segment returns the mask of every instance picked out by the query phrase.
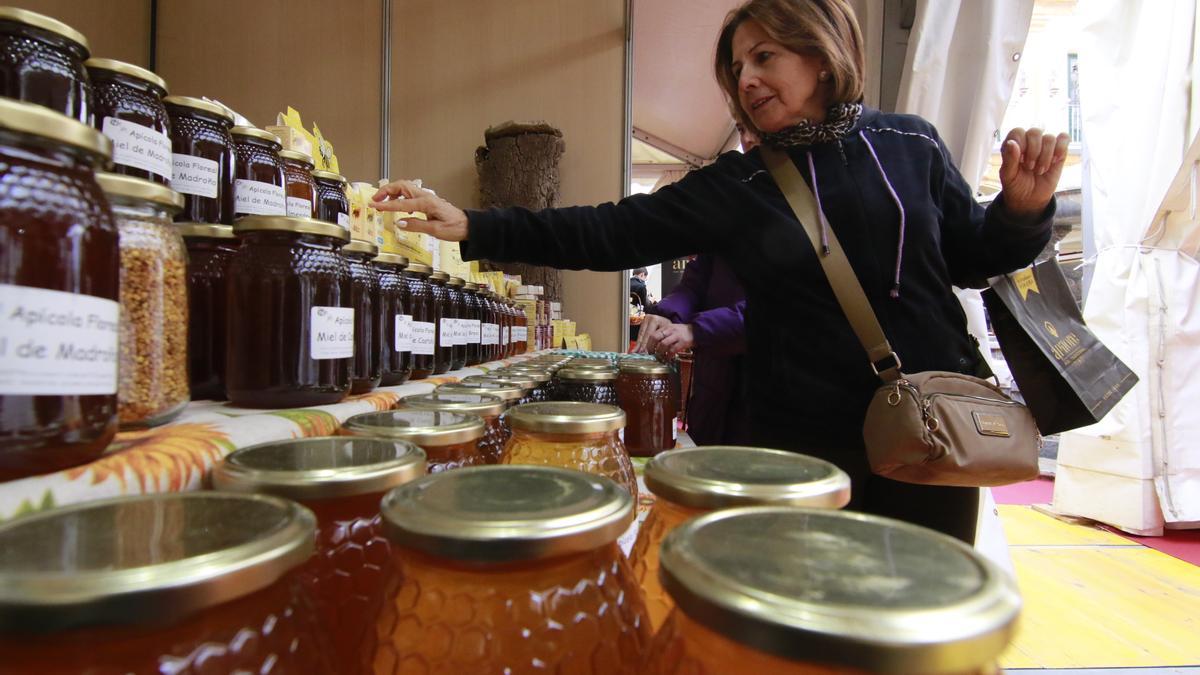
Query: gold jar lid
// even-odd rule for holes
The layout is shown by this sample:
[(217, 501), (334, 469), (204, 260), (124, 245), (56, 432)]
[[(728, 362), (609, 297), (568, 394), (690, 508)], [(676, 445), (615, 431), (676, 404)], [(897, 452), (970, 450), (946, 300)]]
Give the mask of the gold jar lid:
[(445, 283), (450, 279), (449, 274), (443, 271), (435, 270), (430, 275), (431, 280)]
[(651, 492), (678, 504), (693, 508), (708, 509), (761, 505), (842, 508), (849, 502), (851, 491), (850, 477), (832, 463), (797, 453), (762, 448), (727, 446), (711, 446), (665, 451), (655, 456), (646, 464), (645, 481)]
[(499, 378), (505, 379), (518, 378), (522, 380), (530, 380), (536, 385), (547, 383), (552, 379), (552, 374), (547, 370), (536, 368), (524, 368), (510, 367), (510, 368), (489, 372)]
[(545, 433), (598, 433), (615, 431), (625, 427), (627, 415), (617, 406), (580, 402), (553, 401), (528, 403), (516, 406), (508, 412), (507, 419), (512, 428)]
[(501, 385), (514, 386), (523, 389), (527, 392), (537, 387), (538, 383), (537, 381), (520, 373), (507, 373), (493, 372), (483, 376), (491, 381)]
[(572, 365), (568, 365), (555, 374), (560, 380), (575, 381), (613, 381), (617, 379), (618, 374), (616, 370), (609, 368), (592, 367), (590, 368), (577, 368)]
[(282, 141), (278, 136), (272, 133), (256, 127), (246, 126), (235, 126), (230, 129), (231, 135), (252, 138), (279, 146), (278, 150), (282, 148)]
[(275, 216), (249, 215), (239, 218), (233, 226), (234, 233), (239, 234), (251, 231), (279, 231), (326, 236), (345, 242), (350, 242), (350, 233), (338, 225), (310, 218)]
[(164, 97), (169, 89), (166, 81), (160, 76), (149, 70), (132, 64), (112, 59), (102, 58), (91, 58), (84, 62), (84, 66), (89, 70), (101, 70), (116, 73), (146, 82), (162, 90)]
[(306, 153), (289, 149), (284, 149), (279, 151), (279, 155), (281, 159), (294, 161), (302, 164), (311, 172), (314, 166), (314, 161), (312, 157)]
[(492, 381), (485, 382), (477, 381), (471, 382), (461, 381), (454, 383), (448, 383), (440, 385), (434, 391), (438, 393), (483, 393), (497, 397), (507, 402), (517, 401), (524, 397), (526, 391), (521, 388), (507, 385)]
[(409, 260), (407, 257), (390, 253), (383, 252), (376, 255), (374, 262), (379, 263), (403, 267), (407, 267), (409, 264)]
[(348, 185), (349, 183), (348, 179), (337, 173), (325, 170), (313, 169), (311, 173), (315, 179), (325, 180), (337, 182)]
[(366, 241), (356, 239), (352, 239), (349, 244), (347, 244), (341, 248), (343, 253), (351, 253), (364, 254), (372, 258), (377, 257), (379, 249), (377, 245)]
[(578, 358), (571, 359), (568, 365), (573, 367), (578, 366), (601, 366), (611, 368), (615, 367), (614, 362), (608, 359), (601, 358), (577, 357)]
[(184, 237), (224, 239), (236, 239), (232, 226), (219, 224), (201, 223), (175, 223), (174, 225), (179, 233)]
[(448, 286), (456, 287), (460, 287), (465, 286), (465, 281), (460, 278), (451, 276), (447, 282)]
[(203, 609), (243, 597), (268, 586), (308, 558), (314, 549), (316, 520), (312, 512), (298, 504), (272, 496), (195, 492), (126, 497), (60, 508), (16, 519), (0, 526), (0, 633), (57, 631), (89, 625), (138, 624), (167, 624)]
[(81, 46), (85, 53), (85, 58), (90, 52), (90, 45), (86, 37), (79, 31), (56, 19), (31, 11), (14, 7), (0, 7), (0, 21), (10, 21), (24, 24), (59, 35)]
[(42, 106), (17, 101), (0, 97), (0, 128), (33, 136), (86, 151), (94, 157), (107, 159), (111, 158), (112, 149), (111, 141), (98, 130)]
[(426, 455), (421, 448), (405, 440), (347, 436), (291, 439), (257, 444), (233, 452), (214, 468), (212, 478), (215, 489), (228, 492), (263, 493), (301, 501), (348, 497), (382, 492), (426, 475)]
[(669, 375), (672, 371), (670, 366), (657, 360), (645, 359), (640, 359), (634, 360), (628, 359), (620, 361), (618, 366), (619, 372), (640, 375)]
[(729, 638), (785, 658), (877, 673), (970, 673), (993, 663), (1010, 641), (1020, 606), (1019, 594), (1004, 572), (963, 543), (927, 529), (890, 519), (849, 512), (791, 507), (752, 507), (716, 511), (685, 523), (666, 536), (660, 551), (660, 575), (665, 589), (688, 617)]
[(617, 369), (610, 364), (570, 362), (560, 366), (561, 370), (586, 371), (603, 371), (616, 373)]
[(474, 292), (478, 291), (479, 286), (476, 283), (468, 281), (464, 283), (464, 290)]
[(160, 184), (140, 178), (104, 172), (95, 172), (96, 181), (111, 201), (138, 205), (148, 202), (174, 213), (180, 212), (184, 205), (184, 198), (182, 194)]
[(485, 422), (477, 416), (451, 412), (411, 409), (364, 413), (350, 417), (343, 426), (344, 431), (353, 435), (406, 440), (421, 446), (443, 446), (471, 442), (483, 436), (485, 432)]
[(437, 391), (428, 394), (410, 395), (400, 400), (404, 407), (421, 410), (432, 410), (453, 412), (476, 415), (483, 417), (494, 417), (503, 414), (507, 407), (503, 400), (498, 397), (482, 393), (452, 393)]
[(431, 274), (432, 268), (428, 265), (417, 262), (410, 262), (406, 270), (407, 271), (427, 276)]
[(201, 111), (220, 117), (226, 120), (232, 125), (235, 121), (234, 115), (227, 109), (220, 105), (200, 98), (184, 96), (178, 96), (173, 95), (164, 97), (163, 101), (165, 105), (170, 105), (189, 108)]
[(477, 562), (501, 562), (533, 560), (589, 551), (615, 542), (633, 520), (633, 500), (629, 493), (608, 478), (555, 467), (500, 465), (467, 468), (431, 475), (388, 492), (381, 503), (381, 513), (388, 535), (396, 544), (445, 558)]

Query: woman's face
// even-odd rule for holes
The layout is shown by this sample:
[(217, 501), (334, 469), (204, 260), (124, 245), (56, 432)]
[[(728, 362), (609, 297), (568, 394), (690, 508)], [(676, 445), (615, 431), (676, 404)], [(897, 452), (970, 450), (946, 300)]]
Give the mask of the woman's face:
[(829, 96), (827, 83), (818, 79), (824, 63), (820, 57), (801, 54), (789, 50), (771, 38), (757, 21), (748, 20), (741, 23), (735, 31), (731, 43), (733, 58), (732, 71), (737, 79), (739, 104), (757, 128), (765, 132), (775, 132), (805, 120), (820, 122), (825, 118)]

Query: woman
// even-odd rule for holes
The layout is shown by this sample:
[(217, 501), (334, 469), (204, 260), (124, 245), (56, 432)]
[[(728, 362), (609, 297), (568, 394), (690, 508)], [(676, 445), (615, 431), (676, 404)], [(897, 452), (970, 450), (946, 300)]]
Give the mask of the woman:
[[(931, 124), (915, 116), (882, 113), (861, 106), (864, 56), (857, 23), (847, 0), (751, 0), (728, 15), (717, 41), (715, 74), (745, 125), (757, 131), (762, 143), (786, 151), (814, 190), (824, 227), (834, 230), (906, 372), (941, 370), (975, 373), (981, 360), (951, 286), (977, 286), (988, 278), (1029, 264), (1049, 240), (1054, 193), (1066, 154), (1067, 138), (1014, 128), (1002, 145), (1001, 195), (985, 210), (977, 204)], [(717, 255), (734, 270), (746, 292), (746, 387), (754, 443), (821, 456), (848, 470), (854, 482), (852, 508), (904, 519), (973, 541), (978, 489), (903, 484), (870, 474), (861, 435), (866, 408), (879, 381), (834, 296), (812, 245), (755, 150), (745, 154), (732, 152), (651, 195), (631, 196), (616, 204), (531, 211), (517, 208), (465, 212), (404, 180), (389, 184), (375, 196), (380, 210), (425, 211), (428, 222), (412, 221), (410, 227), (445, 240), (460, 241), (464, 258), (515, 261), (574, 269), (621, 270), (696, 252)]]

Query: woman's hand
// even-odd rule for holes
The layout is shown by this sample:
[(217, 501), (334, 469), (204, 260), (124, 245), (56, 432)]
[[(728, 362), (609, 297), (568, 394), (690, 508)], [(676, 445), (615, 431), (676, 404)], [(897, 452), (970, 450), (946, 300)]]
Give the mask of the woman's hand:
[[(668, 362), (681, 352), (691, 349), (694, 345), (694, 332), (691, 324), (680, 324), (668, 323), (664, 326), (657, 328), (659, 324), (655, 322), (656, 331), (652, 329), (649, 333), (639, 332), (639, 344), (634, 353), (647, 353), (654, 354), (660, 361)], [(647, 335), (645, 348), (643, 351), (641, 337)], [(639, 331), (646, 331), (647, 327), (645, 321)], [(655, 317), (665, 322), (661, 317)]]
[(465, 212), (413, 182), (405, 180), (398, 180), (381, 187), (373, 197), (373, 207), (380, 211), (407, 212), (420, 212), (426, 214), (427, 220), (412, 218), (396, 222), (400, 227), (433, 236), (438, 239), (457, 242), (466, 240), (468, 233), (468, 220)]
[(1057, 188), (1067, 154), (1069, 136), (1063, 132), (1056, 136), (1045, 134), (1039, 129), (1026, 130), (1016, 127), (1007, 136), (1001, 148), (1002, 162), (999, 174), (1002, 187), (1003, 203), (1010, 214), (1019, 219), (1033, 220), (1042, 214)]
[(661, 316), (646, 314), (642, 320), (638, 332), (638, 340), (631, 353), (638, 354), (652, 354), (657, 347), (660, 339), (659, 334), (672, 324), (669, 320)]

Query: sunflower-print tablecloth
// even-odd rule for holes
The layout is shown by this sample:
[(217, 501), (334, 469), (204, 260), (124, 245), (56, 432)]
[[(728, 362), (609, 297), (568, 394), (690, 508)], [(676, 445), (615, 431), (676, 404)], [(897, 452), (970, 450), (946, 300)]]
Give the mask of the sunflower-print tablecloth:
[(390, 409), (401, 397), (433, 391), (435, 385), (486, 372), (534, 355), (530, 354), (507, 361), (494, 362), (403, 385), (379, 388), (368, 394), (353, 396), (338, 404), (306, 408), (268, 411), (237, 408), (213, 401), (193, 401), (173, 423), (152, 429), (119, 433), (104, 455), (96, 461), (66, 470), (0, 484), (0, 521), (59, 506), (133, 494), (196, 490), (206, 486), (211, 467), (228, 453), (253, 444), (282, 439), (333, 434), (346, 419), (359, 413)]

